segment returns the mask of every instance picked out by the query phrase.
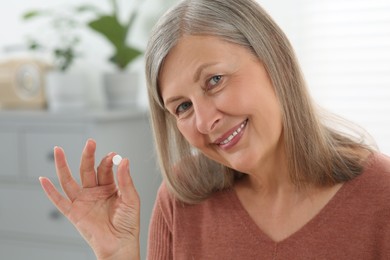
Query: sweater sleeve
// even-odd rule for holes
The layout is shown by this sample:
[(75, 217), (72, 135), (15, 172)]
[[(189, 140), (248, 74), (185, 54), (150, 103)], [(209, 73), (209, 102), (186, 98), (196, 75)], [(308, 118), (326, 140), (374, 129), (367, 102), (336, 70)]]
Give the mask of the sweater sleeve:
[(160, 259), (173, 259), (172, 252), (172, 223), (171, 219), (172, 213), (169, 209), (168, 205), (172, 204), (171, 203), (169, 196), (164, 184), (162, 184), (158, 192), (157, 199), (153, 211), (150, 223), (149, 230), (147, 257), (148, 260)]

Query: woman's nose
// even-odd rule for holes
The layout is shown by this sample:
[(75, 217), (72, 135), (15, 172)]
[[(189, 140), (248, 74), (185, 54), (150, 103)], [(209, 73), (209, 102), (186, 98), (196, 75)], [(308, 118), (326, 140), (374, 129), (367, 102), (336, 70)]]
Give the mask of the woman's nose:
[(196, 126), (199, 132), (203, 134), (207, 134), (211, 132), (217, 125), (221, 118), (221, 113), (217, 108), (215, 104), (210, 100), (207, 100), (207, 98), (203, 98), (199, 100), (198, 100), (194, 103), (193, 101), (193, 104), (195, 112), (195, 116)]

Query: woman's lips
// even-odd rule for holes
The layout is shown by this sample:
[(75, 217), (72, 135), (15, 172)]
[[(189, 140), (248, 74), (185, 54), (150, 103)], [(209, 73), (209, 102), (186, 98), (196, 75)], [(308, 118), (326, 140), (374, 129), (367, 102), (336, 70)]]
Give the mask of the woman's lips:
[(248, 120), (247, 118), (244, 122), (243, 122), (238, 126), (229, 131), (221, 137), (217, 139), (214, 143), (222, 148), (226, 149), (231, 147), (237, 143), (240, 139), (247, 124)]

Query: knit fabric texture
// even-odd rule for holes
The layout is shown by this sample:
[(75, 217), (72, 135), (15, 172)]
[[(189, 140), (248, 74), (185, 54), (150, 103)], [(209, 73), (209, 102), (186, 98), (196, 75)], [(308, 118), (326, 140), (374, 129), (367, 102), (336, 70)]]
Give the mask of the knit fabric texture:
[(199, 204), (191, 205), (177, 201), (170, 194), (163, 183), (159, 190), (149, 228), (148, 259), (225, 259), (284, 259), (346, 259), (379, 260), (390, 259), (390, 158), (382, 154), (374, 154), (367, 162), (363, 173), (359, 176), (343, 185), (334, 196), (319, 213), (300, 229), (282, 241), (276, 242), (270, 239), (253, 221), (240, 202), (234, 190), (230, 189), (214, 193), (211, 197)]

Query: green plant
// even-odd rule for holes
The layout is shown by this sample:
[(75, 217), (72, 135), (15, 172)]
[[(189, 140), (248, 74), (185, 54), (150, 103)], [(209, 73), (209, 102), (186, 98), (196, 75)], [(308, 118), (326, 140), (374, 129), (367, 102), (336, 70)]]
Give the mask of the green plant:
[(107, 13), (94, 6), (89, 5), (85, 5), (78, 7), (78, 12), (83, 12), (88, 11), (94, 13), (95, 18), (87, 23), (88, 27), (101, 35), (110, 43), (111, 43), (114, 49), (114, 54), (109, 59), (119, 70), (123, 70), (135, 59), (143, 53), (140, 50), (134, 47), (127, 42), (127, 38), (137, 15), (137, 10), (136, 8), (132, 10), (127, 21), (122, 22), (119, 17), (119, 9), (117, 0), (110, 0), (111, 12)]
[(78, 44), (80, 43), (80, 38), (75, 29), (80, 26), (79, 22), (75, 20), (71, 14), (67, 13), (63, 10), (31, 10), (26, 12), (22, 16), (22, 20), (29, 21), (41, 17), (42, 19), (46, 17), (49, 23), (47, 29), (51, 28), (50, 32), (55, 34), (53, 43), (47, 40), (40, 40), (36, 37), (28, 37), (27, 42), (27, 47), (33, 51), (50, 51), (54, 61), (54, 67), (61, 71), (67, 71), (71, 66), (75, 60), (80, 54), (76, 49)]

